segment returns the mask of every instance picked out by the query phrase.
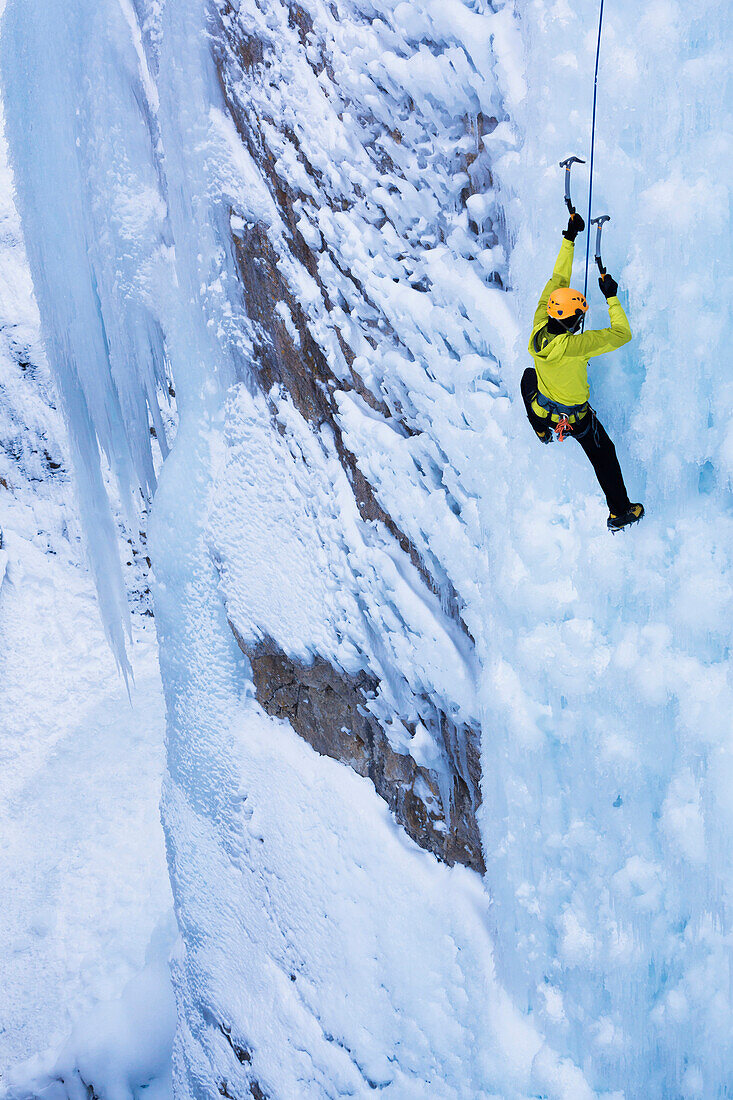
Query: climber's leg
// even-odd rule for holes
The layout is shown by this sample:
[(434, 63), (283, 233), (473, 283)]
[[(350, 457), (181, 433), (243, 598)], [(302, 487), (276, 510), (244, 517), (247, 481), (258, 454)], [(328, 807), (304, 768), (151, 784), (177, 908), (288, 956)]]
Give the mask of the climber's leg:
[(617, 516), (625, 514), (630, 509), (630, 503), (614, 445), (595, 413), (592, 409), (577, 425), (577, 430), (572, 433), (578, 441), (592, 464), (601, 488), (604, 492), (610, 514)]
[(552, 438), (552, 432), (549, 425), (549, 418), (540, 418), (534, 411), (531, 404), (537, 392), (537, 375), (534, 368), (529, 367), (524, 372), (520, 384), (521, 392), (529, 422), (540, 440), (544, 443), (549, 443)]

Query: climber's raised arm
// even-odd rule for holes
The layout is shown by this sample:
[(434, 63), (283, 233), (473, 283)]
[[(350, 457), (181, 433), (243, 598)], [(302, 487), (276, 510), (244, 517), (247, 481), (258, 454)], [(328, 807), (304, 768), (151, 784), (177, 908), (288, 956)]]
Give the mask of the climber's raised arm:
[(536, 309), (533, 322), (533, 328), (545, 323), (547, 318), (547, 306), (550, 295), (553, 291), (561, 287), (569, 287), (571, 277), (574, 252), (574, 242), (577, 234), (583, 230), (585, 225), (584, 221), (580, 215), (576, 213), (569, 218), (567, 227), (563, 232), (563, 240), (550, 278), (543, 290)]

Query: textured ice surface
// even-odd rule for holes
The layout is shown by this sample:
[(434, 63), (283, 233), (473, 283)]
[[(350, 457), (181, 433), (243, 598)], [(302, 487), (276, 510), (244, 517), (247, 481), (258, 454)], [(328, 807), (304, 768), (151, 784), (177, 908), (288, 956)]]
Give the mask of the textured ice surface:
[[(494, 486), (486, 546), (498, 570), (487, 597), (485, 619), (496, 631), (483, 682), (486, 702), (484, 835), (499, 919), (500, 969), (515, 991), (523, 988), (549, 1035), (586, 1065), (593, 1086), (701, 1097), (726, 1095), (731, 1083), (729, 948), (731, 865), (731, 695), (730, 666), (731, 581), (730, 378), (724, 368), (726, 319), (731, 303), (729, 195), (721, 184), (730, 152), (730, 96), (719, 66), (731, 29), (730, 12), (709, 4), (700, 9), (669, 2), (637, 12), (631, 4), (606, 6), (600, 77), (594, 214), (609, 212), (603, 260), (619, 280), (636, 338), (622, 353), (593, 363), (592, 401), (617, 444), (632, 500), (644, 499), (649, 518), (627, 538), (607, 539), (593, 476), (578, 448), (537, 448), (524, 426), (507, 429), (491, 464), (514, 472)], [(593, 4), (575, 4), (565, 9), (535, 4), (522, 14), (529, 95), (506, 103), (523, 143), (501, 156), (497, 168), (515, 195), (505, 206), (516, 242), (510, 265), (524, 332), (555, 246), (561, 188), (557, 161), (571, 153), (586, 154), (595, 34)], [(604, 306), (591, 270), (591, 324), (603, 324)], [(525, 360), (520, 354), (503, 368), (515, 390)], [(575, 187), (583, 215), (584, 169), (576, 167)], [(583, 263), (576, 261), (574, 283), (582, 287)], [(548, 111), (561, 104), (564, 126)]]
[[(529, 1023), (509, 1002), (495, 981), (489, 932), (489, 900), (476, 876), (462, 868), (447, 869), (404, 837), (369, 782), (306, 746), (287, 725), (270, 718), (253, 702), (234, 713), (229, 729), (233, 786), (219, 826), (197, 814), (178, 790), (169, 787), (167, 812), (177, 823), (174, 857), (182, 864), (206, 850), (205, 875), (187, 906), (186, 939), (190, 945), (178, 976), (193, 1004), (203, 996), (212, 1014), (208, 1028), (191, 1015), (178, 1034), (178, 1058), (186, 1066), (188, 1083), (225, 1081), (237, 1096), (255, 1079), (266, 1095), (310, 1097), (369, 1094), (376, 1089), (404, 1099), (530, 1095), (533, 1058), (543, 1044)], [(202, 964), (190, 955), (208, 958), (206, 985), (189, 984)], [(227, 899), (215, 924), (210, 920), (210, 898)], [(246, 1050), (252, 1059), (236, 1059), (233, 1050)]]
[(119, 995), (123, 985), (143, 965), (145, 945), (159, 917), (171, 906), (158, 808), (163, 756), (164, 713), (152, 622), (137, 615), (130, 657), (137, 681), (132, 706), (100, 628), (92, 581), (80, 562), (70, 559), (69, 545), (57, 538), (50, 552), (42, 527), (54, 533), (54, 507), (27, 487), (25, 495), (0, 511), (6, 537), (8, 569), (0, 591), (0, 710), (2, 729), (0, 748), (0, 814), (3, 822), (0, 873), (4, 887), (0, 948), (0, 1092), (8, 1070), (29, 1055), (63, 1043), (78, 1015), (91, 1011), (96, 1003)]
[(143, 1095), (150, 1100), (172, 1100), (171, 1048), (176, 1019), (175, 1003), (170, 978), (169, 956), (177, 934), (173, 913), (169, 912), (155, 929), (145, 956), (145, 963), (124, 988), (119, 997), (100, 1003), (76, 1020), (70, 1036), (59, 1048), (33, 1057), (12, 1069), (2, 1080), (2, 1100), (34, 1100), (39, 1096), (52, 1100), (71, 1100), (89, 1093), (112, 1100), (132, 1100)]
[[(8, 85), (8, 128), (20, 211), (24, 219), (26, 249), (43, 322), (46, 349), (54, 369), (68, 420), (74, 425), (69, 438), (77, 476), (77, 486), (106, 629), (118, 660), (125, 669), (124, 631), (129, 622), (113, 517), (108, 503), (100, 459), (100, 449), (113, 470), (126, 516), (133, 525), (141, 502), (155, 484), (150, 426), (165, 454), (165, 434), (160, 413), (161, 392), (167, 390), (161, 327), (145, 296), (158, 265), (165, 265), (166, 235), (152, 108), (146, 101), (146, 70), (123, 5), (67, 4), (52, 1), (38, 19), (11, 5), (4, 12), (3, 46), (8, 64), (20, 82), (16, 92)], [(116, 95), (83, 94), (83, 88), (115, 87)], [(87, 50), (89, 40), (98, 43), (95, 51)]]
[[(512, 6), (455, 1), (305, 3), (311, 37), (284, 3), (215, 5), (221, 19), (266, 43), (272, 80), (238, 89), (267, 132), (276, 172), (300, 193), (298, 217), (331, 305), (294, 254), (265, 180), (226, 114), (200, 4), (51, 3), (35, 10), (11, 0), (4, 47), (8, 115), (34, 278), (87, 485), (87, 522), (103, 501), (91, 425), (123, 485), (150, 484), (149, 425), (169, 363), (181, 405), (181, 427), (156, 499), (157, 614), (169, 718), (169, 769), (164, 808), (184, 951), (175, 971), (181, 1021), (173, 1068), (182, 1095), (214, 1095), (224, 1078), (279, 1094), (370, 1094), (369, 1079), (410, 1100), (430, 1081), (431, 1095), (490, 1095), (724, 1097), (730, 1086), (731, 683), (729, 678), (732, 431), (726, 330), (731, 274), (726, 172), (730, 157), (730, 100), (725, 83), (731, 17), (725, 4), (659, 0), (642, 10), (626, 1), (607, 9), (600, 83), (595, 212), (611, 212), (603, 258), (619, 279), (636, 340), (592, 371), (592, 399), (618, 447), (632, 499), (644, 498), (649, 518), (637, 530), (611, 540), (593, 475), (578, 447), (539, 448), (516, 398), (531, 313), (555, 255), (563, 220), (561, 158), (587, 151), (597, 10), (591, 0)], [(464, 875), (445, 871), (392, 830), (374, 793), (338, 764), (318, 758), (252, 704), (249, 671), (229, 631), (229, 612), (255, 637), (270, 633), (295, 656), (321, 652), (345, 666), (390, 645), (404, 680), (483, 717), (484, 839), (496, 985), (482, 918), (468, 928)], [(282, 275), (341, 384), (338, 426), (383, 507), (409, 535), (434, 581), (455, 591), (475, 647), (466, 679), (448, 617), (415, 591), (405, 556), (389, 565), (389, 540), (351, 525), (329, 443), (274, 394), (280, 425), (268, 437), (248, 371), (258, 335), (242, 311), (230, 235), (263, 226)], [(413, 926), (440, 879), (456, 912), (434, 906), (416, 974)], [(507, 1000), (524, 1036), (514, 1063), (490, 1031)], [(358, 354), (353, 363), (379, 410), (355, 396), (335, 332), (339, 326)], [(592, 323), (603, 323), (604, 304), (591, 281)], [(418, 989), (433, 978), (433, 1020)], [(106, 601), (107, 623), (116, 624), (114, 585)], [(459, 1063), (441, 1043), (454, 1034)], [(39, 140), (23, 144), (32, 120)]]
[[(130, 1064), (130, 1045), (121, 1043), (126, 1014), (114, 1011), (123, 987), (143, 964), (152, 928), (171, 903), (158, 808), (163, 756), (164, 714), (154, 627), (148, 616), (133, 615), (134, 640), (129, 650), (136, 686), (132, 704), (104, 639), (92, 580), (86, 569), (65, 432), (39, 330), (39, 319), (12, 193), (4, 139), (0, 135), (0, 523), (5, 547), (0, 552), (0, 872), (3, 886), (0, 931), (0, 1094), (13, 1085), (15, 1095), (69, 1096), (80, 1083), (71, 1068), (77, 1056), (95, 1046), (111, 1073), (115, 1050)], [(170, 986), (164, 949), (153, 977), (163, 998)], [(136, 565), (126, 566), (128, 589), (134, 594), (140, 578)], [(96, 1094), (110, 1096), (106, 1078), (93, 1073)], [(142, 1015), (129, 998), (124, 1003), (142, 1024)], [(137, 1042), (134, 1056), (139, 1064), (145, 1048)], [(60, 1074), (70, 1083), (68, 1093), (59, 1082)], [(150, 1014), (157, 1014), (148, 989)]]
[(250, 643), (270, 638), (281, 650), (307, 663), (319, 654), (352, 675), (366, 667), (382, 684), (381, 693), (406, 720), (418, 717), (410, 697), (423, 695), (461, 722), (475, 718), (478, 706), (472, 650), (468, 639), (444, 613), (439, 598), (427, 589), (418, 572), (386, 529), (361, 523), (351, 487), (327, 428), (316, 437), (290, 401), (280, 403), (279, 431), (274, 431), (266, 402), (253, 400), (242, 386), (227, 413), (227, 464), (220, 474), (211, 512), (208, 539), (220, 573), (220, 582), (229, 617)]

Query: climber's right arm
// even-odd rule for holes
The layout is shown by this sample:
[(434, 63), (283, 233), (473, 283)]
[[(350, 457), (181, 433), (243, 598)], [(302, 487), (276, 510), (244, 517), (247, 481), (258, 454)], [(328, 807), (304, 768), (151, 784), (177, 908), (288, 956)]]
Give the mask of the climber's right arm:
[(627, 316), (617, 296), (618, 285), (614, 279), (606, 273), (599, 280), (600, 287), (606, 298), (609, 312), (610, 327), (598, 330), (591, 330), (571, 337), (573, 355), (580, 355), (589, 357), (603, 354), (621, 347), (632, 339), (632, 333)]
[(617, 297), (607, 299), (610, 319), (610, 327), (597, 330), (591, 330), (571, 337), (573, 355), (590, 357), (601, 355), (621, 347), (632, 339), (631, 329), (623, 307)]

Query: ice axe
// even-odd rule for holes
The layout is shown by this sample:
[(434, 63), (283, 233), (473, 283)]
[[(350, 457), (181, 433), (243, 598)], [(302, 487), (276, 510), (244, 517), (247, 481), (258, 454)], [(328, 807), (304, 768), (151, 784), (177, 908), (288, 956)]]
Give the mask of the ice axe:
[(575, 156), (570, 157), (559, 163), (565, 170), (565, 202), (571, 217), (577, 212), (571, 200), (570, 183), (570, 174), (573, 163), (577, 162), (584, 165), (585, 161)]
[(601, 239), (603, 224), (611, 219), (609, 215), (603, 215), (599, 217), (591, 220), (591, 225), (596, 225), (595, 259), (601, 276), (606, 275), (606, 269), (602, 263), (601, 252)]

